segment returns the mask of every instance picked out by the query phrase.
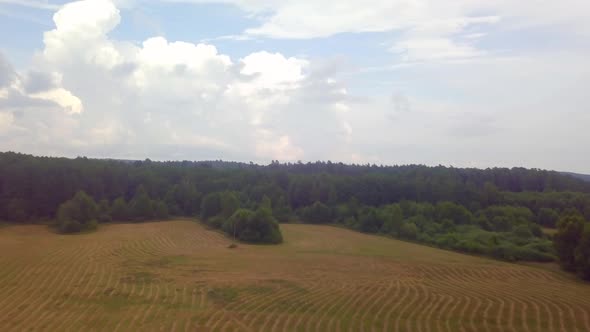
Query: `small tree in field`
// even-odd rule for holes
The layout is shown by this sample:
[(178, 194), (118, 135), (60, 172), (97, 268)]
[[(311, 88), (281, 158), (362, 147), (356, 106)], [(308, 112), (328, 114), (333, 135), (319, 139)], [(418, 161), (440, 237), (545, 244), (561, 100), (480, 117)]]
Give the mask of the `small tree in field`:
[(83, 191), (78, 191), (72, 199), (64, 203), (59, 207), (58, 214), (59, 230), (64, 233), (74, 233), (86, 230), (95, 229), (97, 226), (97, 219), (99, 211), (98, 207), (93, 198), (88, 195)]

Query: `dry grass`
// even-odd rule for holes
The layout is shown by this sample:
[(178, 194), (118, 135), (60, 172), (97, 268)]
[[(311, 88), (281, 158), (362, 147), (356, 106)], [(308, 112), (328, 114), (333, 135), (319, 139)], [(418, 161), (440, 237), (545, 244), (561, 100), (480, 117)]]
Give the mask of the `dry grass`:
[(544, 233), (550, 235), (555, 235), (557, 233), (557, 229), (556, 228), (552, 228), (542, 227), (543, 234)]
[(55, 235), (42, 226), (9, 226), (0, 229), (0, 330), (144, 331), (149, 330), (180, 331), (519, 331), (590, 331), (590, 287), (567, 275), (547, 269), (505, 263), (464, 255), (327, 226), (281, 225), (286, 243), (279, 246), (252, 246), (240, 244), (236, 249), (227, 249), (232, 241), (189, 220), (135, 225), (105, 225), (96, 233), (73, 236)]

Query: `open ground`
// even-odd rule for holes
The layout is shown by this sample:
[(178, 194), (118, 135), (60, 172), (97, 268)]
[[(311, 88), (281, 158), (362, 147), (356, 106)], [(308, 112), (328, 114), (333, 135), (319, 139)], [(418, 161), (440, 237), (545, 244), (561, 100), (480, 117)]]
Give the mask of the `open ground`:
[(54, 234), (45, 226), (7, 226), (0, 229), (0, 330), (144, 331), (148, 330), (183, 331), (590, 331), (590, 286), (560, 272), (542, 267), (518, 265), (465, 255), (328, 226), (286, 224), (281, 226), (286, 243), (276, 246), (254, 246), (241, 244), (235, 249), (227, 249), (232, 240), (193, 221), (179, 220), (159, 223), (105, 225), (93, 233), (71, 236)]

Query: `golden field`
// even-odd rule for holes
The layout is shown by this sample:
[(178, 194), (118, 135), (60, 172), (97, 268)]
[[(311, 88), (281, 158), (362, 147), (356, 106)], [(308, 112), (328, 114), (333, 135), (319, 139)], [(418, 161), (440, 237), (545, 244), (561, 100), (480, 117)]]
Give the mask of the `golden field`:
[(329, 226), (290, 224), (280, 225), (286, 242), (277, 246), (256, 246), (240, 244), (237, 249), (228, 249), (232, 240), (189, 219), (154, 223), (102, 225), (97, 232), (79, 235), (60, 235), (43, 226), (4, 226), (0, 231), (0, 331), (44, 330), (55, 331), (426, 331), (590, 331), (590, 287), (571, 276), (548, 268), (513, 264), (460, 254)]

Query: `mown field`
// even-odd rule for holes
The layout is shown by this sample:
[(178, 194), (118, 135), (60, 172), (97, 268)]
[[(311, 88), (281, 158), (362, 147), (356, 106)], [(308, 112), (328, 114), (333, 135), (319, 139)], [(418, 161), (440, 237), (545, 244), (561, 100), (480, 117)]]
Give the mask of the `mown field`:
[(8, 226), (0, 228), (0, 331), (26, 330), (79, 331), (377, 331), (590, 331), (590, 287), (572, 277), (549, 269), (504, 263), (450, 252), (327, 226), (297, 225), (281, 225), (286, 242), (279, 246), (257, 246), (241, 245), (236, 249), (228, 249), (229, 239), (194, 222), (180, 220), (160, 223), (106, 225), (94, 233), (71, 236), (57, 235), (44, 226)]

